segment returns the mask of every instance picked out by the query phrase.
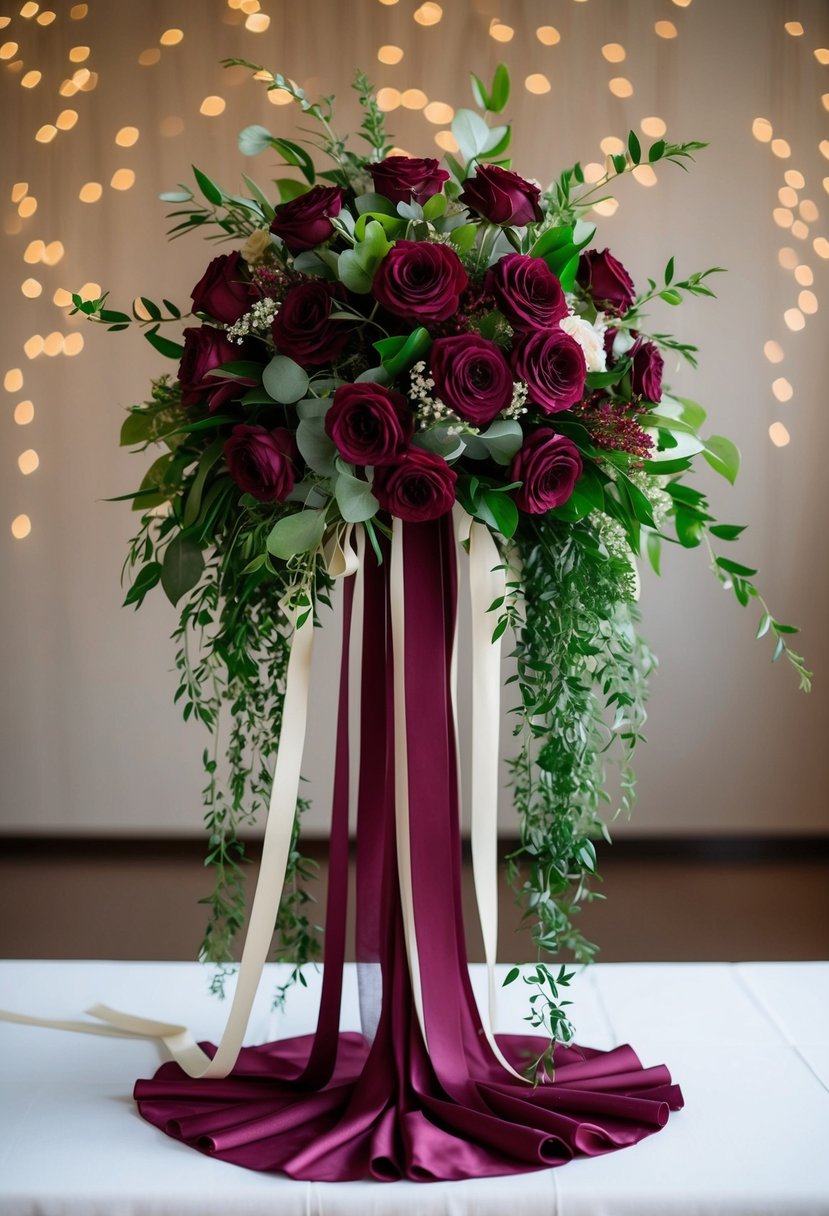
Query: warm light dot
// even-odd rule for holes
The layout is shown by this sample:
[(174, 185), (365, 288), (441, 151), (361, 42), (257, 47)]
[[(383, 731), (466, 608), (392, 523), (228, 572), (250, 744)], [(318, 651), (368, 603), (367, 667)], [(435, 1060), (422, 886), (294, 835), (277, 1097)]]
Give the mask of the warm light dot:
[(819, 307), (817, 297), (812, 291), (804, 290), (799, 293), (798, 298), (798, 305), (801, 311), (807, 315), (811, 315), (817, 312)]
[(63, 343), (63, 353), (67, 356), (72, 357), (77, 355), (83, 350), (84, 344), (84, 336), (79, 332), (73, 332), (64, 338)]
[[(90, 92), (96, 88), (98, 81), (98, 74), (87, 69), (80, 69), (74, 76), (75, 83), (85, 92)], [(79, 79), (82, 73), (84, 78)]]
[(31, 521), (27, 514), (20, 514), (14, 518), (11, 524), (11, 532), (15, 539), (22, 539), (28, 536), (31, 531)]
[(811, 286), (814, 281), (814, 277), (813, 272), (810, 267), (804, 264), (800, 264), (795, 268), (794, 275), (796, 281), (800, 286), (807, 287)]
[(816, 59), (821, 65), (825, 65), (829, 64), (829, 49), (825, 48), (818, 48), (814, 50), (814, 55)]
[(205, 98), (201, 104), (200, 109), (201, 114), (207, 116), (218, 116), (226, 109), (226, 101), (222, 97), (215, 95), (210, 95)]
[(683, 8), (687, 7), (691, 4), (692, 0), (672, 0), (675, 6)]
[(383, 87), (377, 91), (376, 99), (378, 107), (384, 112), (388, 112), (398, 108), (401, 103), (401, 94), (398, 89), (391, 87)]
[(82, 285), (77, 292), (84, 300), (96, 299), (100, 297), (101, 293), (101, 284), (91, 281)]
[(10, 60), (15, 56), (18, 50), (18, 43), (10, 41), (0, 45), (0, 60)]
[(4, 217), (3, 224), (3, 231), (9, 235), (19, 235), (23, 227), (23, 223), (17, 215), (8, 214)]
[(643, 133), (653, 138), (660, 138), (665, 135), (667, 128), (665, 121), (657, 116), (650, 116), (641, 120), (640, 126)]
[(401, 95), (400, 100), (402, 106), (408, 109), (416, 110), (424, 108), (428, 101), (427, 95), (422, 90), (415, 88), (406, 89)]
[(793, 214), (790, 209), (782, 208), (775, 208), (772, 213), (773, 219), (775, 223), (782, 228), (791, 228), (793, 221)]
[(620, 138), (612, 136), (607, 136), (601, 140), (600, 145), (601, 151), (607, 155), (616, 155), (625, 153), (625, 144)]
[(21, 390), (23, 386), (23, 375), (20, 369), (15, 368), (7, 371), (4, 377), (4, 389), (8, 392), (15, 393)]
[(136, 178), (136, 174), (132, 169), (122, 168), (116, 171), (112, 176), (110, 184), (112, 188), (121, 191), (129, 190), (134, 185)]
[(614, 77), (608, 83), (608, 88), (613, 95), (620, 98), (626, 98), (632, 96), (634, 91), (632, 84), (627, 78), (621, 77)]
[(17, 461), (20, 472), (24, 475), (28, 475), (34, 472), (39, 466), (40, 461), (37, 452), (33, 449), (27, 449), (20, 454)]
[(752, 123), (752, 134), (757, 141), (766, 143), (771, 140), (773, 132), (772, 124), (768, 119), (761, 117), (756, 117)]
[(776, 399), (781, 402), (788, 402), (793, 396), (793, 389), (789, 381), (785, 377), (781, 377), (774, 380), (772, 384), (772, 392)]
[(799, 211), (802, 219), (809, 223), (814, 222), (818, 219), (819, 213), (816, 205), (813, 200), (805, 199), (799, 204)]
[(61, 111), (56, 120), (56, 125), (59, 129), (64, 131), (72, 129), (78, 120), (78, 112), (71, 109), (66, 109)]
[(28, 192), (28, 182), (16, 182), (12, 188), (11, 195), (11, 201), (15, 204), (19, 203)]
[(70, 10), (70, 18), (74, 20), (80, 20), (86, 18), (88, 11), (88, 5), (85, 3), (74, 5)]
[(79, 91), (77, 86), (73, 80), (69, 79), (63, 81), (58, 91), (59, 91), (60, 96), (68, 98), (75, 95)]
[(142, 301), (140, 297), (136, 297), (133, 301), (133, 310), (140, 319), (147, 321), (151, 320), (151, 315)]
[(16, 424), (23, 426), (30, 424), (34, 418), (34, 407), (32, 401), (26, 400), (18, 403), (15, 408), (14, 413), (14, 420)]
[(788, 158), (791, 154), (791, 148), (787, 141), (782, 139), (773, 139), (771, 142), (771, 149), (774, 155), (780, 158)]
[(130, 147), (134, 145), (139, 138), (139, 131), (137, 127), (131, 126), (125, 126), (118, 131), (115, 137), (115, 142), (118, 146), (125, 147)]
[(50, 357), (54, 357), (62, 352), (64, 340), (63, 336), (60, 332), (54, 331), (47, 336), (43, 344), (43, 353)]
[(378, 61), (384, 64), (390, 65), (394, 65), (400, 62), (404, 56), (403, 48), (393, 45), (383, 45), (378, 49), (377, 56)]
[(514, 36), (514, 28), (502, 22), (497, 19), (493, 19), (490, 25), (489, 32), (490, 37), (499, 42), (505, 43), (511, 41)]
[(400, 0), (379, 0), (380, 3), (388, 6), (392, 6), (398, 3)]
[(785, 22), (784, 28), (788, 34), (794, 37), (798, 37), (804, 35), (804, 28), (800, 22), (795, 21)]
[(782, 422), (776, 421), (769, 426), (769, 436), (773, 444), (778, 447), (786, 446), (790, 441), (790, 435), (787, 429)]
[(38, 24), (45, 26), (50, 25), (56, 18), (56, 13), (52, 11), (47, 10), (38, 15), (37, 20)]
[(90, 47), (86, 46), (75, 46), (69, 52), (69, 58), (71, 62), (82, 63), (90, 56)]
[(672, 22), (665, 20), (660, 20), (655, 23), (654, 28), (655, 32), (660, 38), (667, 39), (672, 39), (677, 37), (677, 31), (676, 27)]
[(0, 29), (5, 28), (10, 24), (11, 18), (7, 16), (0, 16)]
[(151, 48), (141, 52), (138, 57), (138, 63), (142, 66), (152, 66), (159, 62), (162, 53), (156, 48)]
[(39, 7), (39, 3), (34, 2), (34, 0), (27, 0), (20, 9), (20, 16), (26, 19), (29, 19), (37, 14)]
[(452, 106), (442, 102), (434, 101), (428, 104), (424, 109), (424, 115), (429, 122), (436, 124), (444, 124), (451, 123), (454, 116), (454, 110)]
[(791, 308), (784, 311), (784, 322), (789, 329), (796, 332), (802, 330), (805, 325), (805, 319), (801, 311), (796, 308)]
[(281, 89), (272, 89), (267, 92), (267, 97), (269, 102), (274, 105), (287, 105), (292, 103), (293, 99), (290, 93)]
[(260, 0), (240, 0), (239, 9), (245, 14), (253, 14), (258, 13), (261, 7)]
[(600, 180), (605, 174), (605, 170), (604, 166), (597, 162), (589, 162), (583, 166), (583, 175), (587, 183), (594, 183)]
[(525, 80), (525, 87), (529, 93), (538, 95), (550, 92), (551, 86), (550, 82), (546, 75), (540, 73), (536, 73), (527, 76)]
[(795, 250), (790, 247), (782, 247), (778, 254), (778, 261), (783, 268), (791, 270), (797, 265), (799, 259)]
[(805, 185), (805, 179), (802, 173), (796, 170), (788, 169), (784, 174), (784, 179), (789, 186), (795, 189), (802, 189)]
[(798, 219), (793, 222), (791, 228), (792, 235), (797, 239), (804, 240), (809, 236), (809, 227), (803, 221)]
[(42, 292), (42, 286), (40, 282), (33, 278), (26, 278), (21, 285), (22, 294), (27, 298), (33, 299), (39, 297)]
[(536, 32), (536, 36), (539, 42), (547, 46), (557, 45), (561, 41), (561, 36), (558, 30), (552, 26), (542, 26), (537, 28)]
[(778, 192), (778, 198), (782, 206), (791, 208), (797, 205), (798, 195), (794, 189), (790, 187), (783, 187)]
[[(184, 121), (181, 117), (175, 116), (168, 116), (163, 119), (159, 125), (159, 130), (161, 135), (167, 137), (173, 137), (183, 133), (185, 125)], [(271, 95), (268, 93), (269, 99)]]
[(454, 154), (459, 151), (459, 146), (454, 136), (450, 130), (446, 130), (437, 133), (435, 136), (435, 143), (443, 150)]
[(57, 288), (54, 293), (53, 298), (53, 303), (60, 308), (64, 308), (70, 306), (72, 303), (71, 293), (64, 288)]
[(782, 362), (784, 358), (784, 352), (782, 347), (777, 341), (769, 340), (765, 342), (763, 349), (765, 357), (769, 362), (774, 364)]
[(101, 183), (92, 181), (84, 184), (79, 193), (79, 200), (85, 203), (95, 203), (101, 198), (103, 191)]
[(416, 22), (421, 25), (426, 26), (434, 25), (440, 21), (443, 15), (443, 9), (439, 4), (428, 2), (423, 4), (414, 12), (413, 17)]
[(813, 247), (818, 256), (825, 259), (829, 257), (829, 240), (823, 237), (818, 237), (813, 242)]
[(41, 71), (32, 70), (25, 73), (20, 82), (22, 87), (27, 88), (27, 89), (36, 87), (42, 77)]
[(619, 205), (618, 200), (610, 198), (599, 202), (594, 205), (593, 210), (601, 216), (608, 217), (612, 216), (617, 210)]
[(28, 245), (23, 255), (23, 260), (29, 264), (33, 264), (39, 262), (43, 256), (45, 248), (43, 240), (33, 240)]
[(626, 53), (624, 47), (618, 43), (607, 43), (601, 47), (601, 52), (606, 61), (613, 63), (622, 62), (626, 57)]
[(160, 45), (165, 46), (171, 46), (179, 44), (184, 39), (184, 34), (182, 30), (177, 28), (172, 28), (165, 31), (159, 39)]
[(822, 184), (825, 191), (829, 194), (829, 176), (822, 178)]
[(32, 196), (26, 195), (21, 201), (18, 206), (18, 213), (22, 219), (28, 218), (36, 212), (38, 204), (36, 199)]
[(248, 16), (245, 21), (245, 27), (249, 32), (258, 33), (266, 32), (270, 25), (271, 20), (270, 16), (262, 13), (256, 13)]
[(29, 359), (35, 359), (44, 351), (44, 340), (41, 335), (35, 334), (30, 337), (23, 345), (24, 352)]
[(47, 265), (52, 266), (58, 263), (63, 257), (65, 252), (63, 244), (59, 240), (55, 240), (44, 247), (41, 256), (42, 261)]
[(7, 65), (8, 71), (12, 73), (16, 73), (21, 72), (24, 66), (24, 61), (19, 58)]
[(45, 124), (40, 127), (35, 136), (36, 142), (46, 143), (50, 142), (57, 135), (58, 131), (57, 127), (51, 124)]
[(412, 158), (413, 154), (409, 151), (399, 146), (395, 146), (391, 148), (388, 155), (399, 157)]
[(642, 186), (649, 187), (656, 185), (657, 181), (657, 176), (652, 166), (644, 164), (635, 167), (632, 171), (633, 178)]

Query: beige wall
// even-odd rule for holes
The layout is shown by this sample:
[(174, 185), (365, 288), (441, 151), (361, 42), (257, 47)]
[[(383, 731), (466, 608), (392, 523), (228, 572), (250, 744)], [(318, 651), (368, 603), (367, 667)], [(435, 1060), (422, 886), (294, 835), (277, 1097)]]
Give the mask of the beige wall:
[[(183, 726), (171, 704), (173, 612), (157, 597), (136, 615), (120, 608), (118, 572), (133, 520), (127, 507), (101, 501), (137, 485), (143, 462), (116, 448), (123, 406), (140, 399), (159, 361), (142, 339), (85, 329), (81, 356), (27, 359), (21, 346), (32, 335), (79, 328), (50, 302), (55, 289), (96, 281), (110, 289), (116, 307), (139, 292), (184, 303), (210, 252), (194, 238), (166, 246), (160, 191), (185, 178), (193, 161), (230, 186), (243, 169), (266, 181), (267, 161), (245, 162), (234, 147), (237, 131), (253, 121), (291, 135), (295, 111), (269, 105), (259, 87), (217, 65), (223, 56), (244, 55), (285, 71), (311, 91), (337, 91), (344, 129), (355, 119), (348, 87), (352, 66), (365, 65), (381, 85), (422, 88), (431, 99), (467, 105), (466, 69), (486, 76), (502, 57), (514, 72), (515, 167), (545, 180), (574, 159), (599, 160), (599, 140), (659, 114), (675, 138), (711, 141), (691, 175), (665, 165), (653, 190), (626, 182), (617, 215), (602, 221), (601, 236), (639, 279), (659, 272), (672, 252), (682, 272), (718, 263), (730, 269), (717, 283), (719, 298), (654, 316), (703, 348), (700, 372), (669, 369), (675, 387), (709, 406), (713, 429), (739, 439), (746, 465), (736, 490), (706, 479), (721, 519), (752, 523), (740, 553), (757, 566), (774, 611), (803, 625), (803, 645), (820, 676), (811, 699), (800, 696), (790, 671), (768, 664), (769, 648), (752, 640), (755, 620), (720, 592), (701, 553), (668, 552), (664, 580), (644, 577), (644, 626), (663, 662), (654, 686), (650, 744), (641, 759), (642, 799), (633, 828), (653, 832), (817, 831), (826, 828), (826, 455), (829, 439), (825, 401), (829, 264), (813, 251), (813, 238), (828, 236), (827, 162), (817, 148), (826, 131), (826, 74), (812, 52), (829, 44), (829, 11), (817, 0), (780, 4), (755, 0), (693, 0), (689, 7), (648, 0), (445, 2), (441, 24), (426, 29), (412, 21), (414, 2), (312, 0), (300, 7), (262, 0), (273, 20), (266, 34), (247, 32), (221, 0), (92, 0), (88, 18), (73, 22), (66, 2), (47, 28), (16, 17), (0, 37), (18, 41), (25, 70), (42, 70), (41, 84), (27, 91), (6, 65), (0, 71), (6, 152), (0, 168), (4, 300), (1, 369), (23, 368), (24, 390), (0, 394), (2, 595), (0, 614), (5, 689), (0, 717), (3, 781), (2, 827), (16, 832), (181, 833), (200, 828), (199, 729)], [(821, 216), (804, 240), (785, 233), (771, 219), (786, 167), (800, 169)], [(310, 825), (321, 832), (332, 723), (327, 686), (320, 680), (306, 770), (321, 798)], [(796, 334), (782, 320), (800, 290), (776, 257), (786, 244), (813, 270), (820, 311)], [(98, 88), (65, 101), (56, 95), (74, 45), (89, 45)], [(436, 129), (420, 113), (398, 110), (389, 123), (402, 147), (429, 154)], [(23, 252), (37, 238), (63, 241), (66, 256), (54, 267), (24, 265)], [(754, 117), (767, 116), (793, 153), (783, 161), (750, 134)], [(63, 107), (77, 109), (79, 123), (44, 146), (34, 133)], [(183, 43), (163, 50), (158, 64), (141, 68), (136, 58), (171, 26), (184, 30)], [(10, 190), (22, 180), (39, 202), (35, 216), (18, 222)], [(390, 42), (406, 50), (399, 67), (379, 67), (375, 49)], [(528, 72), (546, 72), (552, 92), (532, 97), (522, 86)], [(320, 671), (330, 670), (337, 646), (335, 629), (320, 637)], [(617, 68), (604, 63), (599, 48), (609, 41), (623, 43), (628, 59)], [(136, 170), (136, 186), (121, 194), (107, 185), (120, 166)], [(498, 45), (487, 34), (494, 15), (515, 28), (513, 41)], [(222, 117), (202, 117), (198, 107), (208, 93), (228, 99)], [(84, 206), (77, 193), (87, 180), (105, 183), (103, 201)], [(31, 446), (41, 457), (38, 472), (21, 477), (16, 456)], [(135, 148), (115, 148), (114, 133), (128, 123), (141, 129)], [(605, 82), (626, 75), (635, 87), (629, 100), (613, 98)], [(777, 404), (770, 383), (781, 374), (794, 386), (793, 401)], [(9, 523), (21, 511), (32, 517), (31, 536), (14, 541)], [(14, 405), (32, 399), (36, 418), (25, 428), (12, 422)], [(775, 369), (762, 356), (767, 338), (783, 344), (786, 361)], [(542, 47), (533, 32), (540, 23), (558, 27), (561, 43)], [(784, 421), (792, 442), (776, 449), (767, 432), (773, 420)], [(24, 300), (18, 285), (30, 275), (44, 284), (40, 299)], [(655, 20), (673, 20), (680, 35), (669, 42), (654, 36)], [(163, 136), (159, 125), (172, 115), (184, 121), (183, 135)], [(789, 37), (782, 23), (801, 20), (805, 36)]]

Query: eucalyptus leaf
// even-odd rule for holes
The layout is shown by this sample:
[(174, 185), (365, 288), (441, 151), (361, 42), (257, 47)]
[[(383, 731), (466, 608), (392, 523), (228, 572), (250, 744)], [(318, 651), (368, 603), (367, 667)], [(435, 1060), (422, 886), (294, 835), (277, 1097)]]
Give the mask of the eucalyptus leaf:
[(263, 126), (256, 123), (243, 129), (238, 135), (238, 146), (241, 153), (246, 156), (255, 156), (270, 148), (273, 141), (273, 135)]
[(343, 519), (347, 522), (353, 523), (362, 522), (373, 517), (379, 509), (379, 503), (373, 494), (369, 483), (358, 478), (343, 461), (337, 461), (337, 476), (334, 486), (334, 494)]
[(326, 522), (324, 510), (307, 509), (283, 516), (272, 528), (267, 538), (266, 546), (270, 554), (285, 561), (296, 555), (314, 550), (320, 543), (325, 530)]
[(464, 435), (468, 456), (474, 459), (482, 459), (491, 458), (501, 465), (508, 465), (523, 443), (523, 432), (517, 420), (498, 419), (493, 422), (486, 431), (478, 435)]
[(309, 385), (309, 377), (302, 367), (293, 360), (284, 355), (275, 355), (264, 369), (262, 376), (262, 382), (265, 389), (274, 400), (283, 404), (290, 404), (304, 397)]
[(308, 467), (322, 476), (331, 477), (335, 474), (336, 447), (325, 431), (323, 418), (301, 419), (298, 425), (296, 435), (297, 446)]

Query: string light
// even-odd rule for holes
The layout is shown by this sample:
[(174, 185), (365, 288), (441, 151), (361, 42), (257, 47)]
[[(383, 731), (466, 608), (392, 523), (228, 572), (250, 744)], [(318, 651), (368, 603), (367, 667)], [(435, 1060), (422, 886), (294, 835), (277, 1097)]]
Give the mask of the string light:
[(118, 131), (115, 137), (115, 144), (121, 147), (131, 147), (139, 140), (139, 128), (132, 126), (125, 126)]
[(19, 203), (24, 196), (28, 193), (28, 182), (18, 182), (13, 185), (11, 192), (11, 201), (15, 204)]
[(818, 48), (814, 50), (814, 55), (819, 64), (824, 65), (829, 64), (829, 49), (825, 48)]
[(398, 89), (391, 87), (385, 87), (378, 90), (376, 97), (377, 105), (381, 111), (388, 112), (395, 110), (401, 105), (401, 94)]
[(378, 49), (377, 56), (378, 61), (387, 65), (395, 65), (401, 61), (404, 56), (404, 52), (401, 47), (394, 45), (383, 45)]
[(809, 236), (809, 227), (801, 220), (797, 219), (792, 223), (791, 228), (792, 235), (797, 239), (804, 240)]
[(423, 109), (428, 101), (428, 97), (422, 90), (415, 88), (411, 88), (403, 91), (400, 97), (400, 103), (405, 108), (415, 110)]
[(536, 73), (527, 76), (524, 83), (526, 90), (532, 94), (540, 95), (550, 92), (551, 88), (550, 82), (546, 75), (540, 73)]
[(103, 189), (101, 182), (90, 181), (84, 184), (79, 191), (79, 196), (80, 201), (90, 204), (96, 203), (102, 197)]
[(439, 4), (428, 2), (423, 4), (413, 13), (413, 19), (419, 24), (425, 26), (430, 26), (439, 23), (443, 15), (443, 9)]
[(615, 96), (621, 98), (627, 98), (633, 95), (634, 90), (632, 84), (627, 78), (621, 77), (615, 77), (608, 82), (608, 86), (611, 93)]
[(36, 87), (42, 78), (41, 72), (36, 70), (30, 70), (23, 75), (20, 82), (21, 86), (28, 89)]
[(85, 61), (89, 57), (91, 50), (89, 46), (77, 46), (72, 48), (69, 52), (68, 58), (72, 62), (80, 63)]
[(653, 27), (658, 37), (668, 40), (676, 38), (678, 33), (676, 26), (671, 21), (665, 20), (658, 20)]
[(823, 237), (817, 237), (813, 242), (813, 247), (818, 256), (824, 259), (829, 258), (829, 240)]
[(63, 244), (59, 240), (55, 240), (44, 246), (41, 256), (41, 260), (48, 266), (56, 265), (63, 257), (65, 252)]
[(596, 203), (592, 209), (601, 216), (610, 218), (618, 209), (619, 204), (617, 199), (609, 198)]
[(790, 187), (784, 187), (779, 189), (778, 194), (778, 198), (781, 204), (786, 207), (793, 207), (797, 205), (798, 197), (797, 191)]
[(79, 354), (84, 349), (84, 338), (82, 334), (76, 331), (65, 337), (63, 341), (63, 352), (66, 356), (73, 357)]
[(40, 282), (33, 278), (26, 278), (21, 285), (21, 292), (26, 298), (33, 299), (39, 297), (43, 290)]
[(53, 296), (53, 302), (57, 307), (64, 308), (70, 306), (73, 302), (71, 297), (71, 293), (64, 288), (57, 288)]
[(618, 155), (624, 153), (625, 149), (625, 144), (620, 138), (612, 136), (606, 136), (600, 142), (600, 147), (603, 153), (607, 155)]
[(660, 138), (664, 136), (667, 130), (667, 125), (664, 120), (657, 116), (650, 116), (641, 120), (640, 126), (643, 133), (653, 138)]
[(15, 408), (13, 417), (16, 424), (23, 426), (30, 424), (33, 420), (35, 411), (32, 401), (25, 400), (18, 403)]
[(765, 342), (763, 349), (765, 357), (770, 363), (775, 364), (782, 362), (784, 358), (784, 352), (782, 347), (776, 340), (769, 340)]
[(774, 155), (783, 159), (788, 158), (791, 154), (791, 148), (787, 141), (783, 139), (773, 139), (771, 142), (771, 149)]
[(784, 29), (791, 37), (801, 37), (804, 33), (804, 27), (800, 22), (796, 21), (785, 22)]
[(424, 109), (424, 115), (430, 123), (439, 124), (450, 124), (454, 116), (454, 110), (452, 106), (442, 102), (436, 101), (431, 101)]
[(17, 368), (13, 368), (8, 370), (5, 374), (3, 383), (5, 391), (12, 393), (18, 392), (22, 389), (24, 381), (23, 375), (21, 369)]
[(162, 136), (167, 137), (174, 137), (183, 133), (185, 126), (184, 120), (178, 116), (167, 116), (161, 120), (159, 127), (159, 131)]
[(20, 202), (18, 206), (18, 214), (23, 219), (29, 218), (36, 212), (38, 204), (36, 199), (32, 196), (26, 195)]
[(757, 141), (766, 143), (771, 141), (773, 132), (773, 128), (771, 122), (767, 119), (762, 117), (758, 117), (753, 120), (752, 127), (752, 134)]
[(176, 28), (172, 28), (165, 31), (161, 36), (159, 40), (161, 45), (167, 47), (176, 45), (182, 42), (184, 35), (183, 30)]
[(499, 42), (505, 43), (511, 41), (514, 36), (514, 28), (502, 22), (498, 18), (493, 18), (489, 30), (490, 37)]
[(20, 16), (25, 19), (29, 19), (36, 15), (39, 9), (39, 3), (35, 3), (34, 0), (27, 0), (20, 9)]
[(435, 143), (443, 150), (453, 154), (459, 152), (459, 146), (454, 136), (450, 130), (446, 130), (437, 133), (435, 136)]
[(785, 269), (793, 270), (798, 263), (798, 256), (795, 250), (790, 247), (782, 247), (778, 254), (778, 260), (781, 266)]
[(43, 342), (43, 353), (49, 357), (54, 357), (62, 352), (64, 340), (63, 336), (59, 331), (55, 331), (46, 336)]
[(815, 314), (818, 310), (819, 304), (816, 296), (811, 290), (802, 290), (798, 296), (798, 306), (802, 312), (808, 315)]
[(271, 20), (270, 16), (260, 13), (248, 15), (245, 21), (245, 27), (249, 32), (258, 33), (264, 33), (269, 28)]
[(800, 264), (795, 268), (794, 275), (796, 281), (800, 286), (807, 287), (811, 286), (814, 281), (814, 276), (810, 267), (804, 264)]
[(24, 352), (29, 360), (34, 360), (42, 354), (44, 349), (44, 339), (40, 334), (35, 334), (26, 340), (23, 346)]
[(138, 57), (138, 63), (142, 66), (152, 66), (158, 63), (161, 57), (161, 51), (157, 48), (150, 48), (141, 52)]
[(34, 472), (38, 468), (40, 463), (38, 453), (33, 449), (27, 449), (20, 454), (17, 461), (20, 472), (24, 475), (28, 475)]
[(38, 24), (42, 26), (49, 26), (56, 18), (56, 12), (47, 10), (38, 15), (36, 19)]
[(11, 524), (11, 532), (15, 539), (23, 539), (29, 535), (31, 531), (31, 521), (28, 515), (24, 514), (20, 514), (14, 518)]
[(290, 93), (281, 89), (271, 89), (266, 94), (269, 102), (274, 105), (287, 105), (292, 103), (293, 99)]
[(57, 135), (58, 131), (57, 127), (52, 124), (45, 124), (40, 127), (35, 136), (35, 141), (42, 143), (48, 143)]
[(607, 43), (601, 47), (601, 52), (606, 61), (613, 63), (621, 62), (625, 60), (626, 54), (624, 47), (618, 43)]
[(809, 223), (817, 221), (819, 214), (816, 204), (811, 199), (804, 199), (799, 205), (799, 211), (802, 219)]
[(789, 381), (784, 376), (774, 380), (772, 384), (772, 390), (773, 394), (778, 401), (782, 403), (790, 401), (793, 396), (793, 389)]
[(605, 174), (605, 170), (604, 166), (597, 162), (589, 162), (583, 166), (583, 174), (586, 183), (591, 184), (601, 180)]
[(129, 190), (134, 185), (136, 178), (136, 174), (132, 169), (126, 168), (122, 168), (115, 171), (111, 179), (110, 185), (114, 189), (121, 191)]
[(0, 60), (12, 60), (17, 53), (18, 49), (18, 43), (10, 41), (0, 45)]
[(78, 112), (72, 109), (64, 109), (58, 116), (55, 124), (59, 130), (67, 131), (73, 128), (76, 124), (78, 120)]
[(43, 240), (36, 239), (30, 242), (25, 249), (23, 256), (23, 260), (27, 263), (34, 264), (42, 260), (45, 247)]
[(561, 41), (561, 36), (558, 30), (552, 26), (542, 26), (537, 28), (536, 32), (536, 36), (538, 40), (542, 45), (549, 46), (557, 45)]
[(641, 185), (645, 187), (651, 187), (657, 184), (657, 176), (655, 171), (652, 166), (646, 164), (642, 164), (635, 167), (632, 171), (633, 178)]
[(226, 109), (226, 101), (222, 97), (215, 95), (209, 95), (203, 100), (200, 107), (200, 112), (202, 115), (212, 117), (220, 115)]
[(791, 308), (784, 311), (784, 321), (787, 327), (794, 332), (802, 330), (805, 326), (805, 319), (802, 312), (796, 308)]
[(74, 20), (82, 20), (88, 15), (88, 4), (83, 3), (74, 5), (70, 10), (70, 18)]
[(802, 189), (805, 185), (805, 179), (802, 173), (796, 170), (790, 169), (784, 173), (784, 179), (787, 185), (795, 189)]
[(790, 441), (790, 435), (787, 429), (782, 422), (776, 421), (769, 426), (769, 436), (773, 444), (778, 447), (786, 446)]

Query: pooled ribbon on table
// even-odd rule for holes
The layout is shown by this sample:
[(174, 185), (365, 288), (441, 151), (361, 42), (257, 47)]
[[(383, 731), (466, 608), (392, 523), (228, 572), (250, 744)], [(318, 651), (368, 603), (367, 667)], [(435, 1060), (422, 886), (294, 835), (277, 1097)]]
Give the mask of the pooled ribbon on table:
[[(270, 946), (288, 864), (307, 723), (314, 630), (313, 614), (291, 602), (282, 602), (292, 630), (280, 731), (260, 868), (233, 999), (225, 1029), (212, 1059), (200, 1048), (186, 1027), (138, 1017), (98, 1004), (86, 1011), (99, 1022), (47, 1019), (0, 1010), (1, 1020), (106, 1036), (160, 1039), (181, 1069), (192, 1078), (224, 1078), (231, 1073), (240, 1052)], [(454, 516), (457, 549), (468, 550), (472, 655), (471, 839), (474, 883), (487, 971), (487, 1015), (481, 1017), (484, 1034), (496, 1058), (513, 1077), (524, 1080), (504, 1058), (494, 1039), (495, 997), (495, 964), (498, 919), (497, 868), (497, 818), (500, 706), (500, 640), (492, 641), (491, 604), (504, 595), (505, 577), (500, 555), (489, 530), (456, 506)], [(427, 1049), (411, 872), (405, 696), (404, 531), (402, 521), (394, 519), (390, 563), (390, 589), (394, 684), (395, 821), (404, 934), (416, 1013)], [(333, 534), (323, 547), (324, 563), (331, 578), (360, 577), (365, 547), (365, 530), (349, 525)], [(459, 629), (456, 621), (452, 660), (452, 715), (457, 721), (457, 642)], [(352, 636), (361, 636), (362, 624), (360, 608), (352, 616)]]

